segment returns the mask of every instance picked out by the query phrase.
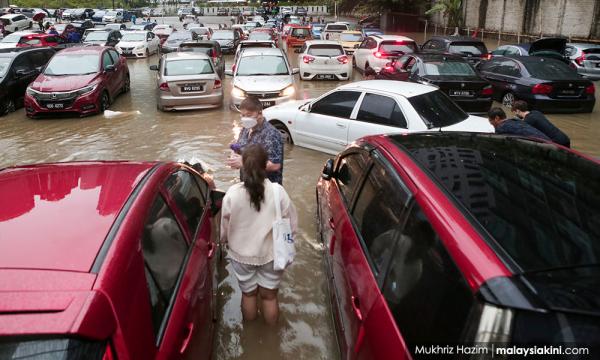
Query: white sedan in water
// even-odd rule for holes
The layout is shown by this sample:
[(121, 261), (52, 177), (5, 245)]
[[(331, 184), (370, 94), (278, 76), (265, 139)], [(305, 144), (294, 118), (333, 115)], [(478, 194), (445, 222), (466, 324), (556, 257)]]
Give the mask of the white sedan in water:
[(337, 154), (356, 139), (369, 135), (391, 133), (405, 133), (427, 131), (460, 131), (493, 133), (494, 129), (486, 118), (468, 115), (447, 96), (436, 87), (414, 83), (384, 80), (372, 80), (353, 83), (341, 86), (315, 99), (310, 100), (292, 101), (263, 110), (263, 114), (268, 121), (280, 130), (289, 143), (331, 154)]
[(148, 31), (126, 31), (115, 48), (119, 53), (125, 56), (146, 57), (152, 54), (159, 52), (160, 39), (152, 32)]

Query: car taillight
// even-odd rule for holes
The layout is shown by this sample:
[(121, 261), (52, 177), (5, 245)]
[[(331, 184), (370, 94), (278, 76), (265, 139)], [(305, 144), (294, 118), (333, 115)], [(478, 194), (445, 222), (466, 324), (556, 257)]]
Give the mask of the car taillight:
[(537, 84), (533, 86), (532, 90), (532, 94), (539, 94), (546, 95), (550, 94), (553, 90), (553, 89), (552, 85), (546, 84)]
[(307, 64), (314, 61), (316, 59), (313, 56), (305, 55), (303, 57), (303, 62)]
[(575, 61), (579, 66), (583, 66), (583, 62), (586, 60), (585, 53), (583, 53), (583, 54), (575, 59)]
[(337, 61), (341, 63), (342, 64), (347, 64), (349, 60), (348, 57), (349, 56), (343, 55), (338, 57), (337, 56)]
[(480, 57), (482, 60), (490, 60), (492, 58), (492, 54), (490, 53), (484, 53), (486, 54), (481, 54)]
[(382, 53), (378, 51), (377, 51), (373, 53), (376, 58), (381, 58), (383, 57), (383, 53)]
[(482, 89), (481, 94), (483, 96), (492, 96), (493, 94), (493, 89), (491, 85), (488, 85)]
[(218, 89), (222, 87), (222, 85), (221, 80), (217, 80), (219, 79), (215, 80), (213, 88), (216, 89)]
[(595, 86), (596, 85), (592, 84), (587, 87), (586, 86), (585, 93), (591, 95), (595, 94)]
[(159, 85), (159, 89), (162, 91), (170, 91), (169, 87), (167, 82), (164, 82)]

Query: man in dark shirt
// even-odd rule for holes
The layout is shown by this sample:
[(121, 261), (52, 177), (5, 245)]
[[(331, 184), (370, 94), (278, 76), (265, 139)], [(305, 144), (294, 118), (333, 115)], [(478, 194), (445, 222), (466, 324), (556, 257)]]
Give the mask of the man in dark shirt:
[(489, 121), (494, 128), (497, 134), (513, 135), (518, 136), (536, 138), (551, 141), (551, 139), (535, 128), (526, 123), (526, 122), (515, 119), (507, 119), (505, 113), (501, 108), (495, 107), (488, 112), (488, 117)]
[(554, 142), (566, 147), (570, 147), (570, 141), (569, 137), (548, 120), (543, 113), (535, 110), (529, 111), (528, 108), (528, 104), (524, 101), (520, 100), (513, 103), (512, 110), (516, 116), (546, 135)]

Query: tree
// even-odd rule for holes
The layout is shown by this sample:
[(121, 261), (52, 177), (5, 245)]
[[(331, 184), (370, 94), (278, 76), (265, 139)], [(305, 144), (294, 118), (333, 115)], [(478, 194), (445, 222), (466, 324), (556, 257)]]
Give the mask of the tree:
[(460, 27), (462, 24), (462, 0), (436, 0), (436, 2), (427, 12), (426, 10), (426, 15), (429, 15), (437, 13), (442, 13), (443, 17), (447, 19), (447, 23), (449, 27)]

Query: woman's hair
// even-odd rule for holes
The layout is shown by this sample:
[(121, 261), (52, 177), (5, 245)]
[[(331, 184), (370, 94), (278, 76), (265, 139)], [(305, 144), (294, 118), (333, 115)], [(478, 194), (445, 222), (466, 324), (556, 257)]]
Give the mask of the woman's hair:
[(268, 159), (268, 155), (264, 147), (258, 144), (249, 144), (243, 148), (242, 155), (242, 169), (244, 182), (244, 186), (249, 193), (251, 202), (254, 208), (258, 211), (264, 198), (264, 193), (265, 189), (264, 185), (264, 181), (267, 175), (266, 168)]
[(246, 110), (254, 112), (260, 112), (263, 110), (263, 106), (261, 102), (256, 97), (250, 96), (249, 96), (242, 101), (240, 105), (240, 110)]

